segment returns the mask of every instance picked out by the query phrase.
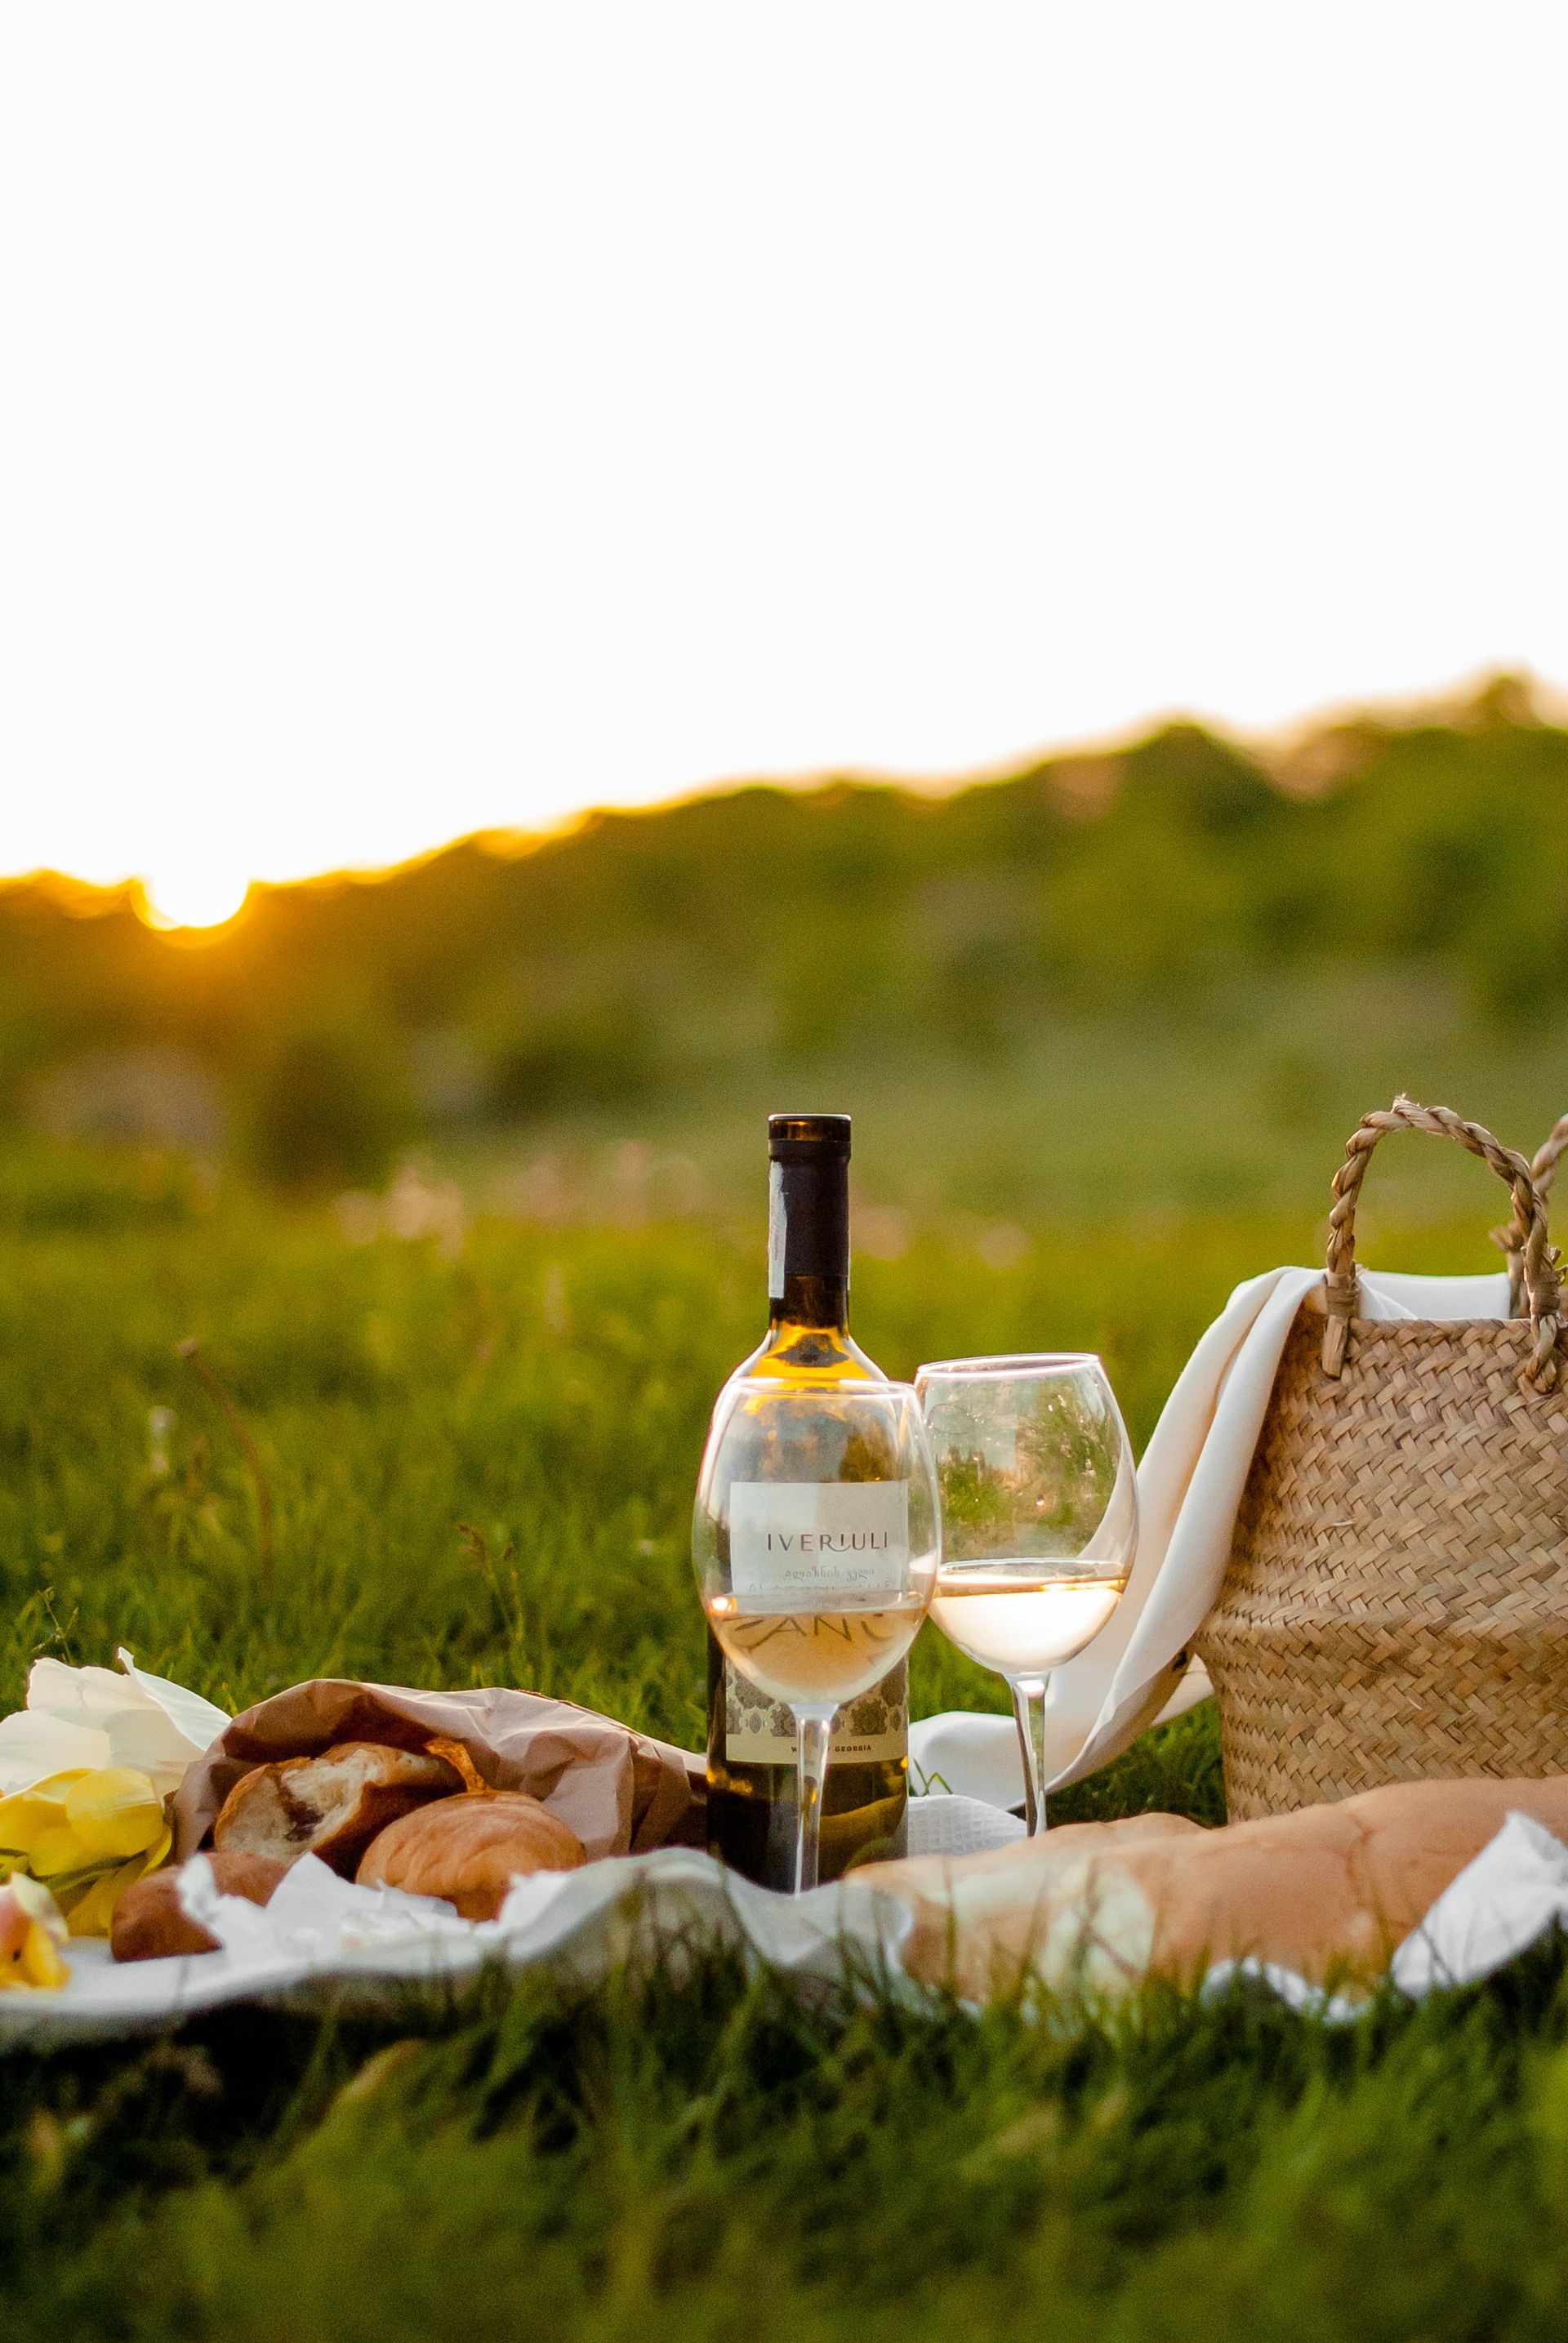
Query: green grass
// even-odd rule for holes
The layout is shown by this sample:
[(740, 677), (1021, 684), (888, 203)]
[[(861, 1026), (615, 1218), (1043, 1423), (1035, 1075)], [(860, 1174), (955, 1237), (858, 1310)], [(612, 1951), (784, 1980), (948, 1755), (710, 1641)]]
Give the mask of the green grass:
[[(1333, 2033), (1273, 2007), (1153, 1993), (1113, 2024), (1002, 2008), (981, 2018), (810, 1998), (716, 1959), (685, 1990), (623, 1976), (588, 1995), (537, 1976), (493, 1981), (458, 2003), (410, 1998), (374, 2025), (231, 2011), (165, 2043), (0, 2060), (0, 2336), (295, 2338), (577, 2338), (868, 2343), (931, 2333), (1115, 2338), (1556, 2338), (1568, 2312), (1568, 1981), (1550, 1946), (1490, 1986)], [(712, 1390), (755, 1332), (758, 1253), (752, 1235), (689, 1228), (561, 1232), (481, 1219), (452, 1261), (428, 1242), (346, 1245), (329, 1214), (287, 1214), (236, 1192), (212, 1198), (173, 1166), (10, 1166), (0, 1180), (0, 1698), (16, 1702), (35, 1653), (106, 1661), (116, 1643), (233, 1706), (327, 1670), (428, 1684), (522, 1683), (590, 1702), (691, 1745), (699, 1737), (700, 1632), (685, 1549), (690, 1486)], [(1025, 1257), (1000, 1270), (952, 1234), (860, 1270), (856, 1325), (890, 1370), (956, 1349), (1087, 1343), (1104, 1350), (1141, 1441), (1191, 1342), (1236, 1277), (1312, 1245), (1311, 1222), (1190, 1219), (1109, 1242), (1103, 1231), (1033, 1228)], [(1213, 1725), (1196, 1714), (1056, 1804), (1059, 1817), (1165, 1805), (1218, 1815)], [(236, 1399), (261, 1454), (276, 1520), (275, 1584), (263, 1588), (255, 1488), (227, 1421), (176, 1347), (192, 1335)], [(916, 1707), (1000, 1704), (999, 1688), (926, 1630), (913, 1663)], [(1412, 1265), (1474, 1265), (1478, 1222), (1426, 1222), (1397, 1247)]]
[(1114, 2027), (819, 2005), (713, 1962), (683, 1992), (620, 1980), (585, 1998), (528, 1976), (445, 2013), (413, 2006), (380, 2033), (239, 2013), (154, 2049), (7, 2061), (0, 2075), (10, 2148), (0, 2189), (8, 2241), (5, 2318), (12, 2333), (385, 2341), (387, 2337), (663, 2338), (1007, 2337), (1441, 2338), (1560, 2336), (1565, 2298), (1560, 2204), (1568, 2177), (1568, 2002), (1560, 1959), (1543, 1954), (1498, 1985), (1334, 2034), (1275, 2008), (1154, 1994)]

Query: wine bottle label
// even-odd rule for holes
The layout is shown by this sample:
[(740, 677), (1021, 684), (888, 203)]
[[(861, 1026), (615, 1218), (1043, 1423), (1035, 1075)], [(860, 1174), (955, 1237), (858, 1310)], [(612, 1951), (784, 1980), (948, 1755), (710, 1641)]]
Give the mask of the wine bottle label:
[[(908, 1663), (900, 1663), (869, 1693), (839, 1709), (832, 1728), (829, 1764), (900, 1762), (908, 1752)], [(727, 1663), (725, 1666), (726, 1717), (726, 1759), (729, 1764), (793, 1765), (796, 1756), (796, 1727), (790, 1709), (751, 1684)]]
[(910, 1582), (909, 1483), (882, 1481), (852, 1483), (734, 1483), (730, 1488), (729, 1556), (732, 1591), (746, 1603), (821, 1608), (823, 1596), (903, 1591)]

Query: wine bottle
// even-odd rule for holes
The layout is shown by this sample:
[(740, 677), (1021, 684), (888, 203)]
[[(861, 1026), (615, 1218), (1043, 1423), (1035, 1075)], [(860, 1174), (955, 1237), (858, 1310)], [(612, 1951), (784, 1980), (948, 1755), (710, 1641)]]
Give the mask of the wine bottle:
[[(849, 1251), (848, 1182), (851, 1120), (839, 1114), (776, 1114), (769, 1117), (769, 1330), (757, 1350), (736, 1370), (737, 1375), (775, 1377), (809, 1385), (886, 1378), (848, 1332)], [(729, 1666), (709, 1634), (708, 1828), (710, 1852), (759, 1884), (787, 1892), (793, 1886), (796, 1838), (795, 1725), (789, 1708), (754, 1686)], [(819, 1878), (827, 1883), (862, 1861), (904, 1854), (907, 1843), (908, 1732), (907, 1664), (901, 1663), (866, 1695), (846, 1704), (834, 1725), (820, 1826)]]

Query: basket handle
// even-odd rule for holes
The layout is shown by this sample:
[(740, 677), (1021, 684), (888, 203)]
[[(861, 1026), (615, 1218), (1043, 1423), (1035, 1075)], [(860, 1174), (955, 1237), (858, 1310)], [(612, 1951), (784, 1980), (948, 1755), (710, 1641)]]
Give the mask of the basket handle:
[[(1505, 1254), (1508, 1267), (1511, 1315), (1521, 1315), (1523, 1298), (1523, 1243), (1526, 1231), (1517, 1206), (1509, 1223), (1492, 1232), (1493, 1240)], [(1536, 1193), (1544, 1206), (1550, 1197), (1559, 1161), (1568, 1148), (1568, 1113), (1559, 1120), (1533, 1159), (1530, 1169)]]
[(1513, 1223), (1523, 1233), (1517, 1255), (1534, 1340), (1524, 1378), (1541, 1391), (1553, 1388), (1558, 1378), (1557, 1345), (1560, 1330), (1557, 1255), (1550, 1243), (1544, 1202), (1524, 1158), (1505, 1148), (1482, 1125), (1466, 1121), (1447, 1107), (1424, 1107), (1401, 1094), (1388, 1110), (1367, 1114), (1347, 1142), (1346, 1160), (1335, 1174), (1330, 1222), (1324, 1298), (1326, 1319), (1322, 1354), (1324, 1372), (1337, 1378), (1342, 1370), (1359, 1294), (1354, 1247), (1354, 1215), (1368, 1158), (1382, 1137), (1395, 1130), (1417, 1130), (1452, 1139), (1481, 1158), (1512, 1189), (1514, 1209)]

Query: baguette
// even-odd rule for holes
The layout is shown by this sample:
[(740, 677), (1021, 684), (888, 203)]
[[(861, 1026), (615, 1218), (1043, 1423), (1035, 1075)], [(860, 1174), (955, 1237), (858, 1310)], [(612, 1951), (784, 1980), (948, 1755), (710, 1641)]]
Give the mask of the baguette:
[(1206, 1831), (1168, 1816), (1139, 1816), (1119, 1825), (1070, 1826), (978, 1856), (864, 1865), (856, 1880), (899, 1895), (912, 1909), (914, 1926), (900, 1958), (916, 1977), (980, 2000), (1031, 1977), (1057, 1988), (1076, 1979), (1098, 1990), (1125, 1989), (1154, 1973), (1191, 1981), (1216, 1961), (1253, 1957), (1290, 1968), (1313, 1984), (1369, 1985), (1454, 1877), (1490, 1843), (1510, 1812), (1523, 1812), (1568, 1842), (1568, 1776), (1535, 1779), (1422, 1782), (1389, 1785), (1335, 1803)]

